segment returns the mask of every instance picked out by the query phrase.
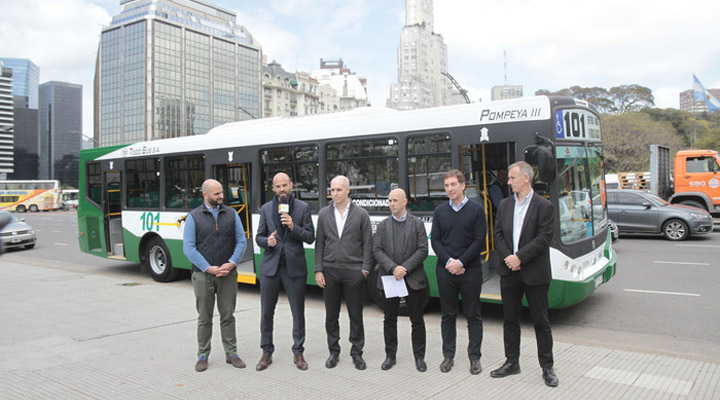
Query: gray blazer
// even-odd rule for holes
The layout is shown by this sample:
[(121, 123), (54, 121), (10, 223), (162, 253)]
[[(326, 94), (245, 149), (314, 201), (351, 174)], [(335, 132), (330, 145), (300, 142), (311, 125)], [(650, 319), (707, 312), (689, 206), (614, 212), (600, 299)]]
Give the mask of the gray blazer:
[(335, 220), (334, 207), (332, 203), (321, 210), (318, 217), (318, 223), (316, 235), (314, 272), (323, 272), (324, 267), (330, 267), (355, 270), (369, 271), (372, 266), (372, 228), (368, 212), (364, 209), (351, 202), (341, 239), (339, 238)]
[(275, 222), (275, 215), (279, 211), (273, 208), (273, 202), (269, 201), (261, 207), (259, 224), (255, 240), (258, 245), (265, 250), (260, 263), (259, 275), (274, 276), (277, 271), (281, 253), (284, 252), (289, 276), (294, 277), (307, 276), (307, 267), (303, 243), (311, 244), (315, 241), (314, 228), (309, 207), (306, 203), (298, 199), (293, 199), (292, 208), (289, 213), (293, 220), (293, 230), (289, 231), (284, 240), (278, 234), (276, 235), (277, 243), (273, 248), (268, 246), (268, 236), (274, 231), (280, 231)]
[(407, 285), (414, 290), (419, 290), (427, 287), (427, 278), (423, 264), (428, 254), (428, 238), (423, 222), (408, 211), (405, 224), (409, 224), (405, 228), (403, 256), (401, 260), (393, 260), (391, 256), (394, 252), (394, 243), (393, 239), (395, 235), (393, 231), (394, 227), (392, 215), (378, 224), (373, 240), (373, 254), (378, 270), (377, 287), (382, 291), (382, 275), (391, 275), (395, 266), (402, 265), (408, 270), (405, 280)]

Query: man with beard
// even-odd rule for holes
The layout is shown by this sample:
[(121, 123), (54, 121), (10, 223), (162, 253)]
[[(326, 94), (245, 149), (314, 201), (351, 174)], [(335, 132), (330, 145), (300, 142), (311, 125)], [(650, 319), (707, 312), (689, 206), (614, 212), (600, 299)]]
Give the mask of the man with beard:
[(259, 275), (261, 295), (261, 346), (263, 354), (256, 367), (258, 371), (266, 369), (272, 362), (272, 355), (274, 351), (273, 336), (273, 319), (281, 285), (286, 290), (293, 318), (293, 361), (298, 369), (305, 370), (309, 367), (303, 356), (305, 336), (305, 327), (304, 304), (307, 275), (307, 268), (303, 243), (312, 244), (315, 238), (314, 229), (309, 206), (292, 195), (293, 184), (287, 174), (280, 172), (273, 177), (273, 191), (275, 195), (272, 200), (263, 205), (260, 212), (260, 219), (256, 236), (256, 243), (265, 250), (259, 268)]
[(222, 204), (223, 200), (223, 187), (217, 180), (207, 179), (202, 186), (204, 202), (188, 214), (185, 222), (183, 248), (184, 253), (192, 263), (192, 281), (198, 315), (197, 337), (198, 341), (198, 359), (195, 366), (197, 372), (205, 371), (208, 366), (208, 357), (211, 349), (212, 321), (215, 303), (217, 298), (217, 307), (220, 317), (221, 335), (227, 363), (237, 368), (244, 368), (245, 364), (237, 353), (237, 340), (234, 314), (237, 297), (237, 266), (246, 248), (246, 239), (241, 221), (233, 209)]

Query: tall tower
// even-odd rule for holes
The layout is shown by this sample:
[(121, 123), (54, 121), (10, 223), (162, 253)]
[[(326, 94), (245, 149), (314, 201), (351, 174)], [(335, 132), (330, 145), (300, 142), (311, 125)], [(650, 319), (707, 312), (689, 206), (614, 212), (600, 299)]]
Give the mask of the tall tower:
[(63, 82), (52, 81), (44, 83), (39, 86), (39, 138), (38, 142), (39, 154), (39, 179), (55, 179), (60, 180), (61, 184), (77, 187), (78, 183), (78, 157), (82, 139), (82, 85)]
[(12, 90), (13, 82), (13, 69), (4, 66), (0, 61), (0, 175), (6, 178), (6, 174), (13, 172), (14, 166), (13, 160), (14, 134), (14, 111)]
[(433, 0), (406, 0), (406, 16), (397, 53), (398, 63), (398, 82), (391, 85), (390, 97), (387, 102), (388, 107), (400, 110), (406, 110), (417, 109), (464, 103), (463, 97), (454, 89), (452, 83), (442, 74), (447, 72), (447, 49), (442, 36), (434, 32), (433, 9)]
[(39, 67), (28, 59), (8, 58), (0, 58), (5, 67), (10, 67), (13, 71), (13, 96), (22, 96), (24, 101), (24, 108), (38, 109)]
[(97, 57), (95, 83), (95, 140), (102, 146), (132, 143), (139, 141), (204, 134), (214, 127), (228, 122), (260, 117), (261, 75), (261, 48), (246, 29), (237, 23), (235, 13), (213, 5), (204, 0), (120, 0), (121, 13), (113, 18), (111, 24), (103, 29)]

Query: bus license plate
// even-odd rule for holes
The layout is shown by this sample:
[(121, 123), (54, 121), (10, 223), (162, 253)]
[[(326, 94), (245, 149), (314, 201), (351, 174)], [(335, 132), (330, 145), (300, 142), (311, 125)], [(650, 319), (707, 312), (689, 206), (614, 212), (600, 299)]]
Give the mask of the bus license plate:
[(596, 288), (600, 286), (603, 282), (603, 275), (601, 274), (595, 278), (595, 286)]

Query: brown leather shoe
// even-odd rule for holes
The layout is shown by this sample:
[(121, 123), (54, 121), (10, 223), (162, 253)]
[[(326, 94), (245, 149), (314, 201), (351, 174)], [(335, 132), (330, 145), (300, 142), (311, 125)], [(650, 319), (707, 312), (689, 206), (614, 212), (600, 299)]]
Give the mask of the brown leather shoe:
[(440, 366), (440, 368), (441, 372), (445, 373), (449, 372), (452, 368), (454, 364), (454, 360), (453, 358), (445, 357), (442, 362)]
[(302, 353), (294, 355), (293, 360), (294, 364), (296, 365), (298, 369), (302, 370), (306, 370), (308, 369), (308, 365), (304, 358)]
[(231, 364), (232, 364), (233, 367), (238, 368), (245, 368), (246, 366), (245, 362), (240, 358), (238, 354), (233, 354), (232, 356), (228, 357), (226, 357), (226, 363)]
[(267, 369), (270, 364), (272, 364), (272, 356), (270, 355), (263, 354), (256, 366), (256, 371), (261, 371)]
[(208, 366), (207, 356), (200, 356), (195, 366), (195, 370), (198, 372), (202, 372), (206, 370), (207, 370)]
[(481, 373), (482, 372), (482, 368), (481, 364), (480, 359), (476, 359), (478, 360), (470, 360), (470, 373), (473, 375), (477, 375)]

